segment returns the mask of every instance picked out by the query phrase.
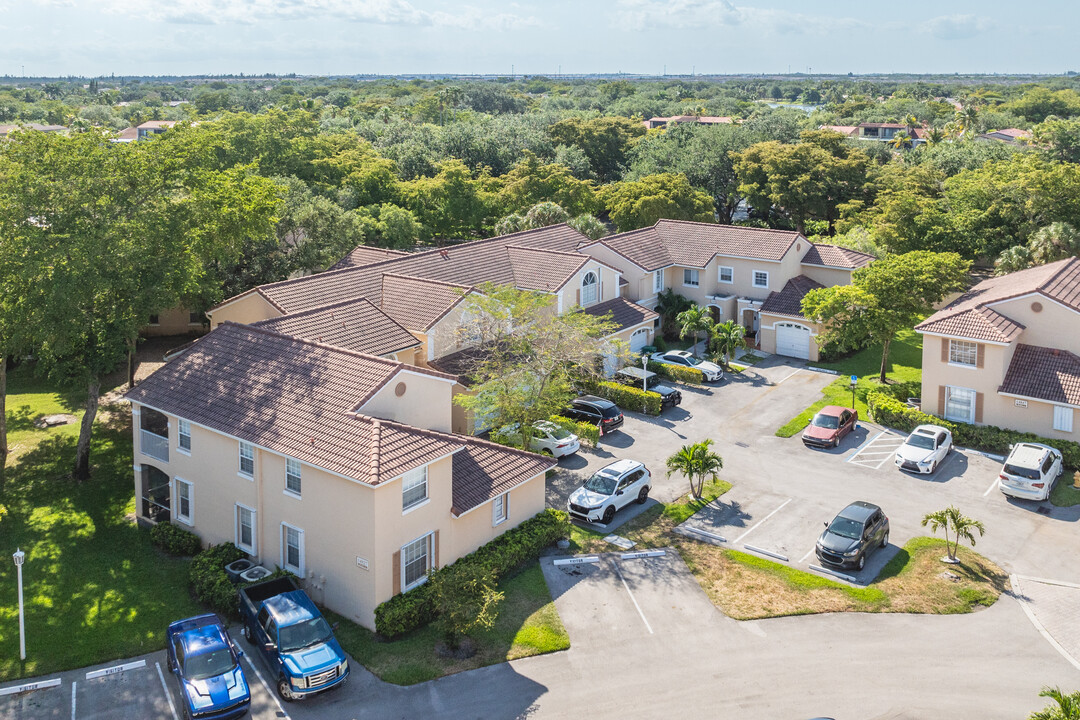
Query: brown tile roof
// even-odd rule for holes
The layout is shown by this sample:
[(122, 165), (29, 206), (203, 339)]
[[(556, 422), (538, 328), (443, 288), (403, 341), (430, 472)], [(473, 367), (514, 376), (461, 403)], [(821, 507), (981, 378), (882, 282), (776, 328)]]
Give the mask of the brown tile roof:
[(857, 134), (858, 126), (828, 125), (823, 125), (818, 128), (824, 130), (830, 130), (848, 136), (852, 136)]
[(421, 342), (406, 329), (365, 298), (337, 303), (312, 310), (254, 323), (253, 326), (358, 352), (376, 355), (383, 355), (418, 346)]
[(1045, 347), (1017, 344), (1003, 383), (999, 388), (998, 392), (1045, 400), (1051, 402), (1080, 406), (1080, 357), (1067, 351)]
[(1066, 306), (1080, 313), (1080, 258), (1073, 257), (1052, 263), (984, 280), (915, 327), (917, 331), (957, 336), (986, 341), (1012, 342), (1025, 327), (991, 309), (997, 303), (1024, 295), (1037, 293)]
[(616, 324), (617, 328), (612, 333), (620, 332), (628, 328), (652, 321), (659, 317), (659, 314), (621, 297), (610, 300), (584, 308), (585, 313), (599, 317), (606, 315), (610, 313), (612, 322)]
[(381, 262), (388, 259), (407, 256), (408, 252), (370, 246), (360, 245), (355, 248), (348, 254), (329, 269), (334, 270), (351, 267), (360, 267)]
[(647, 271), (651, 271), (673, 264), (700, 268), (705, 266), (715, 255), (774, 260), (780, 260), (801, 235), (797, 232), (665, 219), (650, 227), (611, 236), (597, 241)]
[(383, 273), (382, 278), (382, 308), (385, 313), (405, 327), (418, 332), (426, 332), (464, 298), (473, 289), (467, 286), (420, 278), (388, 273)]
[(828, 244), (813, 244), (801, 260), (802, 264), (855, 269), (868, 265), (876, 258), (872, 255), (847, 248)]
[(799, 275), (787, 281), (782, 290), (772, 292), (762, 304), (759, 312), (763, 313), (802, 317), (801, 302), (803, 298), (810, 290), (826, 287), (820, 283), (804, 275)]
[(151, 129), (172, 128), (180, 121), (170, 120), (153, 120), (151, 121), (147, 121), (137, 126), (137, 129)]
[(133, 140), (137, 139), (138, 132), (136, 127), (128, 127), (118, 133), (116, 139), (121, 140)]
[(514, 285), (521, 289), (548, 292), (556, 292), (567, 283), (582, 266), (592, 258), (578, 252), (558, 252), (541, 248), (517, 246), (507, 246), (506, 250), (513, 273)]
[(469, 437), (428, 430), (351, 412), (401, 371), (448, 377), (439, 373), (275, 333), (262, 328), (226, 323), (204, 336), (126, 394), (125, 398), (372, 486), (398, 477), (404, 472), (450, 454), (466, 452), (460, 478), (456, 460), (453, 492), (456, 508), (462, 512), (548, 469), (555, 461)]

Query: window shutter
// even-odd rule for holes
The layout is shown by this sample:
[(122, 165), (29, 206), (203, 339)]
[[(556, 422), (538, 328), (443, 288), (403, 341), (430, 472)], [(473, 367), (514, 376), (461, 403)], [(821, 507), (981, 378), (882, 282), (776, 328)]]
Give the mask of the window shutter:
[(581, 302), (581, 291), (579, 287), (576, 291), (576, 304), (580, 306)]
[(975, 423), (981, 423), (983, 414), (983, 399), (984, 393), (976, 392), (974, 420)]
[(977, 353), (976, 368), (984, 368), (984, 363), (985, 345), (980, 342), (977, 346)]
[(437, 569), (439, 566), (439, 530), (435, 530), (433, 536), (432, 545), (433, 543), (432, 554), (432, 569)]
[(393, 578), (392, 583), (392, 594), (397, 596), (401, 591), (401, 555), (400, 551), (395, 551), (393, 554), (392, 563), (393, 569), (392, 574)]
[(941, 338), (941, 362), (946, 363), (949, 361), (949, 356), (950, 340), (946, 338)]
[(944, 417), (945, 413), (946, 397), (946, 387), (942, 385), (938, 389), (938, 403), (937, 414)]
[(504, 516), (508, 521), (510, 516), (509, 508), (510, 502), (510, 494), (511, 493), (507, 492), (504, 497)]

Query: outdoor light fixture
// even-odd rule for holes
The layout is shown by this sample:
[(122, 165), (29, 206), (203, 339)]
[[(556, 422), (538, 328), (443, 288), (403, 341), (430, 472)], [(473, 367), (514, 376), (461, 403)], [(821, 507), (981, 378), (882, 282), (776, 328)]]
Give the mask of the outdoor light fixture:
[(24, 661), (26, 657), (25, 646), (24, 611), (22, 573), (22, 566), (25, 560), (25, 552), (18, 549), (13, 555), (13, 559), (17, 569), (18, 596), (19, 616), (20, 650), (20, 659)]

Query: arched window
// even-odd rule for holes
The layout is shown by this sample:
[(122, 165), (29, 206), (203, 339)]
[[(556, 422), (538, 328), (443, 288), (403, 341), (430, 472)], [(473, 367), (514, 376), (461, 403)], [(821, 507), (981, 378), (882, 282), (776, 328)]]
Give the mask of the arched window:
[(581, 303), (582, 307), (596, 302), (597, 298), (598, 279), (596, 274), (592, 272), (587, 272), (582, 281)]

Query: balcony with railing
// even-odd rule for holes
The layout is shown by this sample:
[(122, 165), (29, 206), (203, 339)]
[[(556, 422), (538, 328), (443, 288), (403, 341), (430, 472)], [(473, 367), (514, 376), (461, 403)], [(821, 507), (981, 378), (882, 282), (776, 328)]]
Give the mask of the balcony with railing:
[(144, 408), (140, 416), (140, 452), (147, 456), (167, 463), (169, 459), (169, 425), (167, 416), (149, 408)]

